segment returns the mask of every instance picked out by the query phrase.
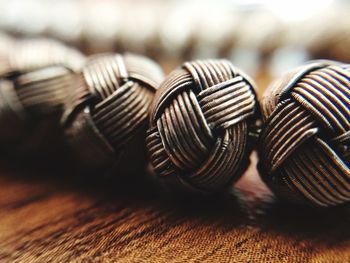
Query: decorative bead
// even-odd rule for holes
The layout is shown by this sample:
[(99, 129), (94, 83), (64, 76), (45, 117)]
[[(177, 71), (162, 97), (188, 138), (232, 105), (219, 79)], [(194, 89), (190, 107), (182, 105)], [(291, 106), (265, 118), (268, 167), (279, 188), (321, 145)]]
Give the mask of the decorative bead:
[(146, 141), (151, 165), (161, 182), (195, 192), (209, 193), (218, 191), (239, 178), (248, 165), (252, 139), (248, 138), (250, 132), (255, 132), (258, 109), (253, 82), (243, 73), (226, 60), (203, 60), (199, 61), (188, 62), (171, 73), (160, 86), (151, 109), (150, 124)]
[(0, 125), (3, 127), (0, 132), (0, 140), (2, 146), (8, 146), (7, 152), (10, 151), (19, 154), (26, 154), (34, 152), (41, 152), (56, 148), (54, 143), (59, 141), (60, 131), (59, 126), (61, 115), (63, 112), (63, 105), (67, 103), (68, 96), (77, 85), (77, 78), (74, 71), (78, 71), (81, 66), (84, 62), (85, 58), (81, 53), (56, 41), (47, 39), (34, 39), (20, 40), (8, 39), (7, 49), (4, 49), (0, 56), (0, 75), (1, 79), (0, 100)]
[(350, 115), (350, 65), (329, 61), (316, 61), (299, 68), (275, 81), (266, 91), (261, 103), (264, 126), (261, 136), (259, 149), (260, 155), (260, 169), (263, 179), (277, 195), (288, 200), (300, 203), (309, 203), (321, 206), (332, 206), (350, 201)]
[[(47, 126), (43, 135), (45, 139), (49, 138), (51, 134), (57, 134), (58, 127), (60, 118), (63, 111), (63, 106), (68, 98), (68, 94), (77, 86), (77, 78), (74, 72), (62, 66), (51, 66), (15, 76), (12, 76), (11, 80), (4, 79), (0, 81), (0, 125), (3, 127), (0, 132), (0, 140), (2, 145), (6, 144), (12, 149), (18, 147), (23, 148), (26, 141), (30, 141), (30, 137), (38, 133), (38, 129), (41, 130), (40, 126)], [(52, 124), (53, 127), (49, 128), (48, 123)], [(28, 144), (35, 144), (33, 141)]]
[(57, 41), (49, 39), (37, 38), (39, 39), (29, 39), (13, 41), (13, 44), (9, 50), (6, 57), (0, 57), (0, 73), (1, 77), (6, 77), (11, 78), (12, 76), (49, 66), (58, 65), (62, 65), (74, 71), (79, 71), (85, 62), (85, 56), (75, 49), (69, 47)]
[[(104, 54), (91, 57), (83, 69), (80, 78), (81, 82), (78, 88), (67, 105), (63, 120), (66, 130), (66, 134), (70, 144), (82, 163), (89, 167), (102, 167), (109, 163), (116, 163), (122, 152), (127, 152), (131, 148), (130, 141), (140, 133), (145, 132), (145, 126), (149, 107), (157, 88), (163, 77), (162, 71), (158, 65), (145, 57), (131, 54), (122, 55), (118, 54)], [(138, 145), (140, 153), (143, 145)]]

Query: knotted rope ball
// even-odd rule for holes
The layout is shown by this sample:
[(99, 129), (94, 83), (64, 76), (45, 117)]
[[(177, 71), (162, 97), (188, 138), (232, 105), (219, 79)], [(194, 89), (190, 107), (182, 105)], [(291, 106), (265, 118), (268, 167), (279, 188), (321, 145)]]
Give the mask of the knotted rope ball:
[[(43, 143), (44, 150), (56, 148), (53, 145), (59, 133), (59, 126), (61, 115), (63, 112), (63, 105), (67, 103), (68, 96), (77, 85), (77, 78), (75, 73), (84, 62), (85, 58), (79, 52), (56, 41), (43, 39), (16, 40), (12, 39), (12, 44), (6, 51), (2, 53), (0, 61), (0, 123), (1, 127), (0, 134), (0, 141), (2, 146), (8, 145), (10, 150), (19, 153), (38, 152), (42, 147), (38, 145)], [(46, 146), (51, 143), (51, 147)]]
[[(6, 87), (0, 90), (1, 104), (2, 112), (12, 112), (20, 118), (24, 120), (32, 117), (29, 115), (36, 115), (36, 117), (41, 117), (57, 111), (62, 112), (63, 106), (68, 98), (68, 96), (77, 85), (74, 72), (79, 71), (85, 61), (85, 57), (79, 52), (56, 41), (47, 39), (29, 39), (25, 40), (12, 40), (12, 45), (2, 55), (0, 62), (0, 77), (2, 85)], [(0, 114), (0, 118), (6, 118), (7, 114)]]
[[(63, 112), (63, 106), (68, 98), (67, 94), (71, 93), (71, 89), (74, 89), (77, 85), (77, 79), (76, 74), (69, 69), (62, 66), (51, 66), (15, 76), (10, 80), (6, 79), (0, 80), (0, 126), (2, 127), (0, 131), (0, 141), (2, 146), (7, 145), (16, 152), (29, 152), (33, 151), (32, 145), (35, 148), (42, 142), (45, 149), (50, 137), (54, 141), (53, 137), (59, 133), (59, 126), (61, 115)], [(31, 144), (28, 150), (26, 144)]]
[[(66, 111), (63, 122), (66, 127), (66, 135), (80, 160), (89, 167), (100, 167), (112, 162), (116, 164), (116, 157), (120, 157), (122, 152), (127, 152), (131, 146), (129, 142), (140, 133), (145, 132), (145, 127), (148, 111), (155, 92), (163, 77), (162, 71), (156, 63), (145, 57), (131, 54), (122, 55), (118, 54), (102, 54), (89, 58), (80, 75), (80, 84), (72, 98), (66, 106)], [(138, 151), (142, 152), (144, 147), (140, 143)], [(130, 166), (134, 165), (136, 156), (133, 156), (134, 161)]]
[(247, 138), (256, 131), (255, 126), (258, 114), (258, 107), (253, 82), (243, 73), (226, 60), (205, 60), (185, 63), (182, 67), (172, 72), (161, 85), (157, 93), (151, 110), (150, 125), (146, 142), (152, 168), (160, 180), (166, 184), (195, 192), (209, 193), (218, 191), (238, 179), (249, 163), (249, 155), (251, 151), (251, 140)]
[(85, 56), (81, 54), (78, 50), (69, 47), (61, 43), (61, 42), (50, 39), (42, 38), (32, 39), (14, 40), (6, 56), (0, 57), (0, 76), (10, 78), (13, 76), (49, 66), (58, 65), (63, 65), (74, 71), (79, 71), (85, 62)]
[(296, 202), (309, 203), (321, 206), (332, 206), (350, 201), (350, 65), (342, 64), (330, 61), (317, 61), (301, 67), (277, 80), (266, 92), (261, 103), (264, 126), (260, 141), (260, 171), (265, 182), (281, 197)]

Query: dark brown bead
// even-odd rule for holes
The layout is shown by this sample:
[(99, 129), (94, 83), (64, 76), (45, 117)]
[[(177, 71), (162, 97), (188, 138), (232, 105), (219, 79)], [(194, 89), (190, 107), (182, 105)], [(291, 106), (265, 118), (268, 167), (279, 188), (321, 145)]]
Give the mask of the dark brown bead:
[(0, 100), (1, 100), (0, 126), (7, 127), (0, 130), (0, 140), (2, 146), (8, 145), (7, 151), (17, 153), (32, 154), (32, 152), (41, 152), (56, 148), (55, 143), (61, 135), (61, 131), (59, 126), (61, 115), (63, 112), (63, 105), (67, 103), (68, 96), (77, 85), (77, 77), (75, 72), (79, 71), (86, 58), (78, 51), (72, 48), (68, 47), (57, 41), (46, 39), (31, 39), (19, 40), (9, 39), (6, 50), (3, 46), (0, 56), (0, 78), (2, 79)]
[(275, 192), (279, 196), (288, 200), (301, 203), (309, 203), (321, 206), (332, 206), (350, 201), (350, 102), (350, 65), (343, 64), (331, 61), (315, 61), (299, 68), (275, 81), (266, 91), (261, 103), (264, 126), (261, 136), (259, 148), (260, 158), (260, 171), (264, 180)]
[[(162, 71), (156, 63), (145, 57), (131, 54), (122, 55), (118, 54), (102, 54), (89, 58), (80, 75), (80, 84), (67, 104), (63, 120), (66, 130), (66, 134), (70, 144), (82, 163), (89, 167), (106, 167), (108, 163), (117, 163), (117, 157), (131, 149), (129, 142), (140, 133), (145, 133), (148, 110), (156, 90), (163, 77)], [(144, 151), (142, 145), (138, 145), (140, 152)], [(142, 166), (141, 162), (135, 166)]]
[(76, 72), (79, 71), (85, 62), (85, 56), (81, 54), (78, 50), (66, 46), (60, 42), (54, 40), (38, 38), (39, 39), (35, 39), (13, 40), (13, 44), (8, 50), (7, 54), (3, 54), (0, 58), (0, 76), (10, 78), (14, 76), (49, 66), (60, 65), (64, 66)]
[[(69, 69), (59, 65), (51, 66), (14, 76), (9, 80), (4, 79), (0, 81), (0, 125), (3, 127), (0, 132), (0, 139), (2, 146), (6, 146), (14, 152), (26, 154), (39, 149), (44, 150), (48, 148), (55, 148), (52, 143), (58, 138), (51, 138), (51, 136), (58, 135), (60, 118), (63, 112), (63, 106), (68, 98), (68, 94), (77, 86), (77, 78), (75, 73)], [(42, 144), (43, 148), (38, 144)]]
[(254, 131), (258, 113), (255, 90), (253, 82), (227, 60), (203, 60), (201, 61), (187, 62), (180, 68), (172, 72), (161, 85), (157, 93), (151, 110), (150, 125), (146, 142), (152, 168), (160, 180), (167, 184), (176, 185), (182, 188), (205, 193), (217, 192), (239, 178), (249, 162), (249, 156), (251, 149), (248, 137), (250, 132)]

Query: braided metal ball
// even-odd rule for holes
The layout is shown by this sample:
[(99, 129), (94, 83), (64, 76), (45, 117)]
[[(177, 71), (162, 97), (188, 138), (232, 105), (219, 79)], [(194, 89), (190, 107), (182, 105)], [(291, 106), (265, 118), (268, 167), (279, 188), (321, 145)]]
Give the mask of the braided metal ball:
[[(148, 111), (155, 92), (163, 77), (163, 73), (160, 67), (153, 61), (145, 57), (132, 54), (101, 54), (89, 58), (80, 75), (80, 84), (67, 105), (63, 120), (66, 136), (72, 148), (76, 153), (80, 161), (89, 168), (107, 167), (109, 163), (118, 163), (119, 157), (126, 153), (132, 148), (131, 141), (140, 135), (144, 141)], [(132, 157), (133, 162), (130, 166), (135, 166), (137, 156), (144, 148), (141, 141), (137, 146), (138, 153)], [(136, 166), (143, 166), (139, 162)]]
[[(2, 146), (7, 145), (10, 149), (24, 153), (32, 151), (38, 146), (37, 144), (43, 143), (44, 149), (47, 142), (52, 136), (59, 134), (59, 125), (61, 116), (63, 112), (63, 107), (72, 89), (77, 86), (78, 80), (74, 72), (62, 66), (51, 66), (49, 67), (40, 69), (18, 75), (10, 79), (4, 79), (0, 80), (0, 127), (0, 141)], [(25, 150), (26, 144), (30, 144), (34, 146), (29, 150)], [(37, 142), (34, 142), (32, 137), (36, 137)]]
[(239, 178), (249, 163), (249, 157), (251, 150), (250, 134), (255, 132), (255, 126), (258, 114), (258, 107), (253, 82), (243, 73), (226, 60), (204, 60), (200, 61), (187, 62), (170, 74), (161, 85), (157, 93), (151, 110), (150, 125), (146, 142), (152, 168), (159, 179), (166, 185), (191, 192), (210, 193), (221, 190)]
[(21, 40), (9, 39), (6, 50), (3, 47), (0, 57), (0, 127), (0, 140), (1, 146), (8, 146), (6, 150), (18, 154), (22, 153), (27, 155), (33, 152), (48, 151), (56, 148), (54, 145), (62, 135), (60, 131), (60, 121), (63, 110), (63, 105), (67, 103), (68, 96), (77, 85), (77, 77), (75, 73), (83, 65), (85, 58), (81, 53), (72, 48), (68, 47), (57, 41), (46, 39), (29, 39)]
[(85, 63), (85, 56), (75, 49), (71, 48), (56, 40), (43, 38), (32, 38), (34, 39), (13, 40), (12, 45), (8, 48), (7, 53), (0, 56), (0, 77), (5, 77), (10, 78), (14, 76), (49, 66), (59, 65), (64, 66), (76, 72), (78, 72)]
[(260, 159), (259, 169), (264, 180), (278, 196), (293, 202), (312, 204), (322, 206), (332, 206), (344, 203), (350, 202), (350, 65), (329, 61), (316, 61), (299, 68), (275, 81), (266, 91), (261, 103), (264, 126), (261, 136), (259, 145)]

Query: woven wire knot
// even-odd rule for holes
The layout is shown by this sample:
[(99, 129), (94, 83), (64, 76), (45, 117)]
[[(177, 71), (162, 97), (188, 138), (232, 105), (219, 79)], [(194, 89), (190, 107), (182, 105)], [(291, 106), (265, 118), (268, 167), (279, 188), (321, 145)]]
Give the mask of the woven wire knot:
[(35, 114), (37, 116), (45, 116), (54, 112), (63, 112), (63, 107), (67, 100), (69, 95), (75, 88), (77, 84), (77, 78), (75, 73), (66, 67), (60, 66), (50, 66), (48, 67), (29, 72), (18, 76), (13, 79), (14, 85), (18, 99), (25, 111)]
[[(67, 97), (72, 91), (76, 85), (75, 71), (79, 71), (86, 58), (78, 51), (54, 40), (37, 38), (39, 39), (30, 39), (20, 40), (8, 39), (4, 42), (0, 51), (0, 78), (7, 79), (14, 83), (12, 88), (6, 88), (2, 91), (4, 103), (2, 104), (10, 108), (18, 115), (22, 116), (30, 111), (40, 112), (44, 115), (53, 111), (58, 110), (62, 111), (63, 106), (66, 102)], [(7, 105), (12, 102), (15, 105)], [(12, 85), (4, 85), (8, 87)]]
[(79, 71), (85, 62), (85, 56), (81, 54), (78, 50), (69, 47), (57, 41), (49, 39), (38, 38), (34, 39), (14, 40), (6, 55), (0, 56), (0, 72), (1, 76), (10, 78), (17, 75), (50, 66), (59, 65), (64, 66), (76, 72)]
[(150, 127), (146, 141), (151, 163), (155, 172), (166, 181), (187, 186), (191, 189), (206, 192), (212, 192), (221, 189), (233, 180), (237, 180), (247, 165), (250, 149), (247, 136), (251, 127), (255, 122), (257, 115), (257, 108), (256, 97), (251, 80), (226, 60), (205, 60), (185, 63), (182, 67), (172, 72), (161, 85), (156, 95), (151, 112)]
[(64, 115), (63, 120), (67, 129), (66, 133), (74, 148), (79, 148), (78, 153), (82, 156), (82, 147), (90, 147), (89, 153), (82, 157), (83, 161), (93, 160), (99, 163), (104, 163), (111, 158), (115, 158), (114, 154), (119, 154), (124, 147), (136, 134), (142, 130), (146, 122), (149, 107), (153, 98), (154, 93), (163, 77), (163, 73), (158, 65), (152, 61), (144, 57), (131, 54), (122, 55), (116, 54), (103, 54), (90, 57), (82, 70), (79, 87), (75, 90), (66, 106), (66, 111)]
[(10, 38), (5, 40), (1, 37), (2, 43), (0, 47), (0, 125), (3, 127), (0, 132), (0, 137), (1, 145), (7, 147), (6, 151), (27, 155), (34, 152), (38, 153), (42, 150), (48, 152), (60, 143), (61, 133), (59, 127), (59, 121), (63, 112), (63, 106), (68, 98), (68, 94), (76, 87), (76, 76), (75, 72), (79, 70), (81, 66), (84, 62), (85, 58), (80, 52), (72, 48), (66, 46), (57, 41), (45, 39), (35, 39), (17, 40)]
[[(2, 79), (0, 82), (0, 125), (3, 127), (0, 132), (0, 140), (2, 145), (5, 145), (15, 152), (27, 154), (27, 152), (50, 149), (55, 148), (53, 141), (60, 137), (59, 121), (63, 112), (63, 108), (68, 98), (67, 94), (76, 87), (77, 80), (76, 75), (73, 71), (62, 66), (48, 66), (48, 67), (13, 76), (9, 79)], [(45, 140), (39, 139), (40, 135), (44, 136), (50, 143), (53, 147), (49, 147)]]
[(260, 167), (264, 179), (270, 187), (283, 197), (298, 202), (307, 202), (323, 206), (335, 205), (350, 201), (350, 171), (349, 167), (350, 159), (349, 149), (350, 117), (350, 66), (330, 61), (317, 61), (295, 70), (273, 83), (266, 92), (261, 104), (264, 126), (260, 141)]

